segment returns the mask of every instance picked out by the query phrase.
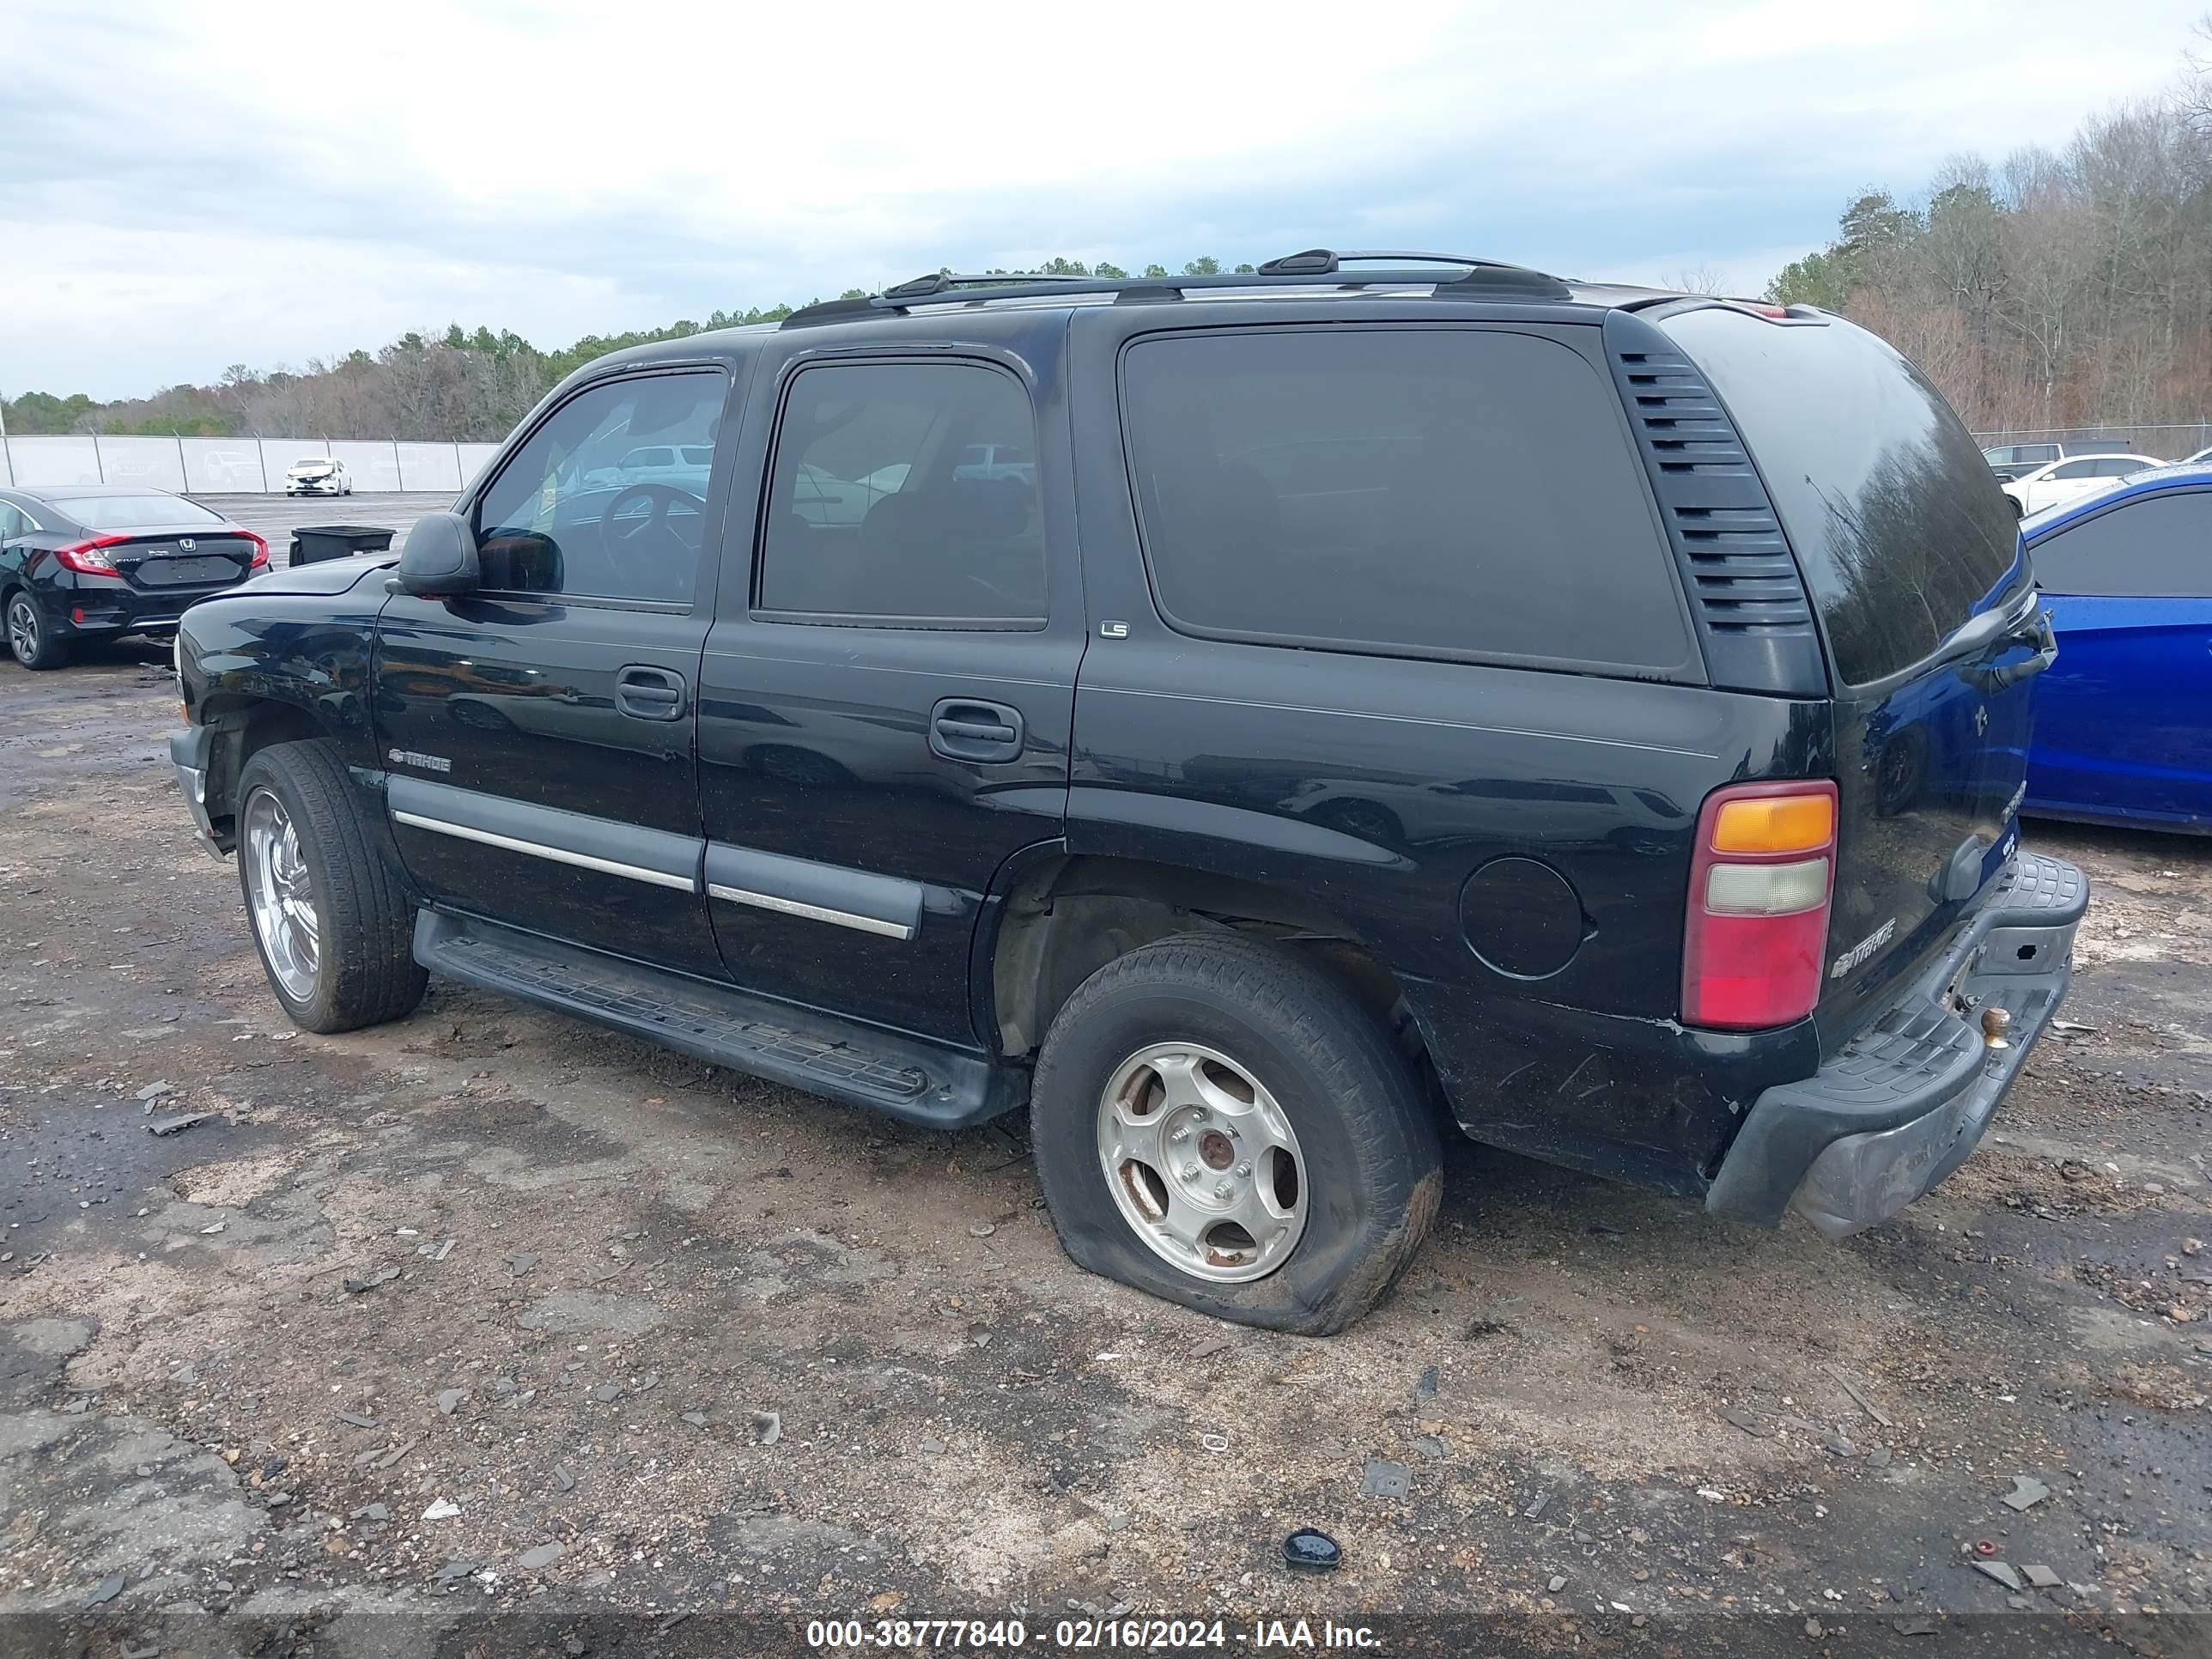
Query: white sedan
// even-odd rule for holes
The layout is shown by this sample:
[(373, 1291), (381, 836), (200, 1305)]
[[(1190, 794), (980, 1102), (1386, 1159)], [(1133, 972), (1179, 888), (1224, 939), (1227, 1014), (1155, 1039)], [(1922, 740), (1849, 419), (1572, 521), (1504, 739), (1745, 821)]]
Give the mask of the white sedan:
[(2133, 454), (2100, 454), (2074, 457), (2051, 462), (2001, 486), (2014, 505), (2016, 516), (2025, 516), (2110, 487), (2135, 472), (2166, 465), (2154, 458)]
[(284, 492), (287, 495), (325, 495), (349, 496), (353, 492), (350, 478), (342, 462), (325, 457), (305, 459), (295, 462), (285, 472)]

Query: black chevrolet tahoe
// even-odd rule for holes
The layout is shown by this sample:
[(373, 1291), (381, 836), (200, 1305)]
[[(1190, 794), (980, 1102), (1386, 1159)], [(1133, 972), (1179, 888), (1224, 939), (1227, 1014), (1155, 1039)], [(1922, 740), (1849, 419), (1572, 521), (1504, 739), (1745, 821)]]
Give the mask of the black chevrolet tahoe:
[(1832, 1237), (1894, 1215), (1969, 1154), (2065, 990), (2086, 884), (2074, 866), (2017, 847), (2033, 688), (2055, 653), (2013, 518), (1975, 444), (1932, 386), (1882, 341), (1826, 313), (1576, 282), (1481, 259), (1309, 252), (1239, 276), (1046, 282), (930, 276), (873, 296), (609, 355), (551, 392), (454, 507), (417, 522), (399, 552), (274, 572), (185, 616), (177, 653), (188, 723), (173, 754), (200, 836), (238, 861), (252, 930), (275, 994), (300, 1026), (333, 1032), (406, 1015), (435, 972), (915, 1123), (951, 1128), (1026, 1107), (1040, 1180), (1066, 1249), (1081, 1266), (1230, 1320), (1316, 1334), (1344, 1328), (1405, 1272), (1438, 1206), (1440, 1127), (1770, 1224), (1792, 1210)]

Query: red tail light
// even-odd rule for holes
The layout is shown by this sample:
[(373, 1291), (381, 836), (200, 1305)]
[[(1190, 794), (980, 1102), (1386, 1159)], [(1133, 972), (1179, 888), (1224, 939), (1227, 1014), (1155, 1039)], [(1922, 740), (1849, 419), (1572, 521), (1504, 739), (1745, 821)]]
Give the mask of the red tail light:
[(54, 556), (64, 568), (81, 574), (103, 575), (117, 575), (120, 574), (111, 557), (99, 550), (129, 540), (127, 537), (120, 535), (106, 535), (83, 539), (53, 550)]
[(1684, 953), (1683, 1019), (1689, 1025), (1733, 1030), (1760, 1029), (1789, 1023), (1809, 1014), (1818, 1000), (1833, 884), (1838, 791), (1832, 781), (1806, 781), (1730, 786), (1708, 796), (1700, 812), (1692, 869)]
[(252, 543), (254, 549), (249, 565), (249, 571), (265, 569), (270, 562), (267, 540), (255, 532), (241, 529), (234, 532)]

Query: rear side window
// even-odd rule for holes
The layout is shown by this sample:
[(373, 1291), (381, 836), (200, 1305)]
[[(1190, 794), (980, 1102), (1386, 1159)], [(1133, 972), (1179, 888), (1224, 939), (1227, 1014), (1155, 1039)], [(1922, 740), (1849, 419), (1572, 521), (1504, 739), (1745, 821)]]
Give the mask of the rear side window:
[(1960, 624), (2024, 583), (2016, 519), (1978, 447), (1940, 393), (1904, 358), (1871, 334), (1836, 319), (1816, 325), (1781, 325), (1720, 306), (1668, 316), (1662, 324), (1705, 372), (1727, 407), (1759, 468), (1819, 610), (1838, 674), (1852, 685), (1876, 681), (1923, 661)]
[(1162, 613), (1185, 632), (1357, 651), (1616, 667), (1655, 673), (1680, 669), (1692, 655), (1680, 594), (1612, 386), (1571, 349), (1532, 335), (1459, 329), (1395, 328), (1176, 333), (1139, 341), (1124, 356), (1124, 416), (1146, 554)]
[(792, 381), (778, 431), (760, 577), (759, 607), (790, 619), (994, 627), (1041, 627), (1046, 614), (1044, 543), (1031, 454), (1033, 418), (1027, 392), (1010, 374), (977, 363), (883, 362), (806, 368)]
[(2047, 591), (2064, 594), (2212, 598), (2212, 491), (2164, 492), (2136, 498), (2048, 536), (2037, 544), (2033, 554), (2036, 578)]

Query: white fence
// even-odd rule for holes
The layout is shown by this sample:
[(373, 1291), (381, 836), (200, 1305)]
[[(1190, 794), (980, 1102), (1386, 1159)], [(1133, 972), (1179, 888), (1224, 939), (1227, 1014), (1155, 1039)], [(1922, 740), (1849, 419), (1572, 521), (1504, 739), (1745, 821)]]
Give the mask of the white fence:
[(488, 463), (498, 447), (494, 444), (349, 440), (160, 437), (74, 434), (0, 437), (0, 484), (33, 488), (42, 485), (137, 483), (191, 495), (280, 492), (287, 469), (301, 459), (330, 457), (344, 464), (356, 491), (404, 491), (458, 495)]

